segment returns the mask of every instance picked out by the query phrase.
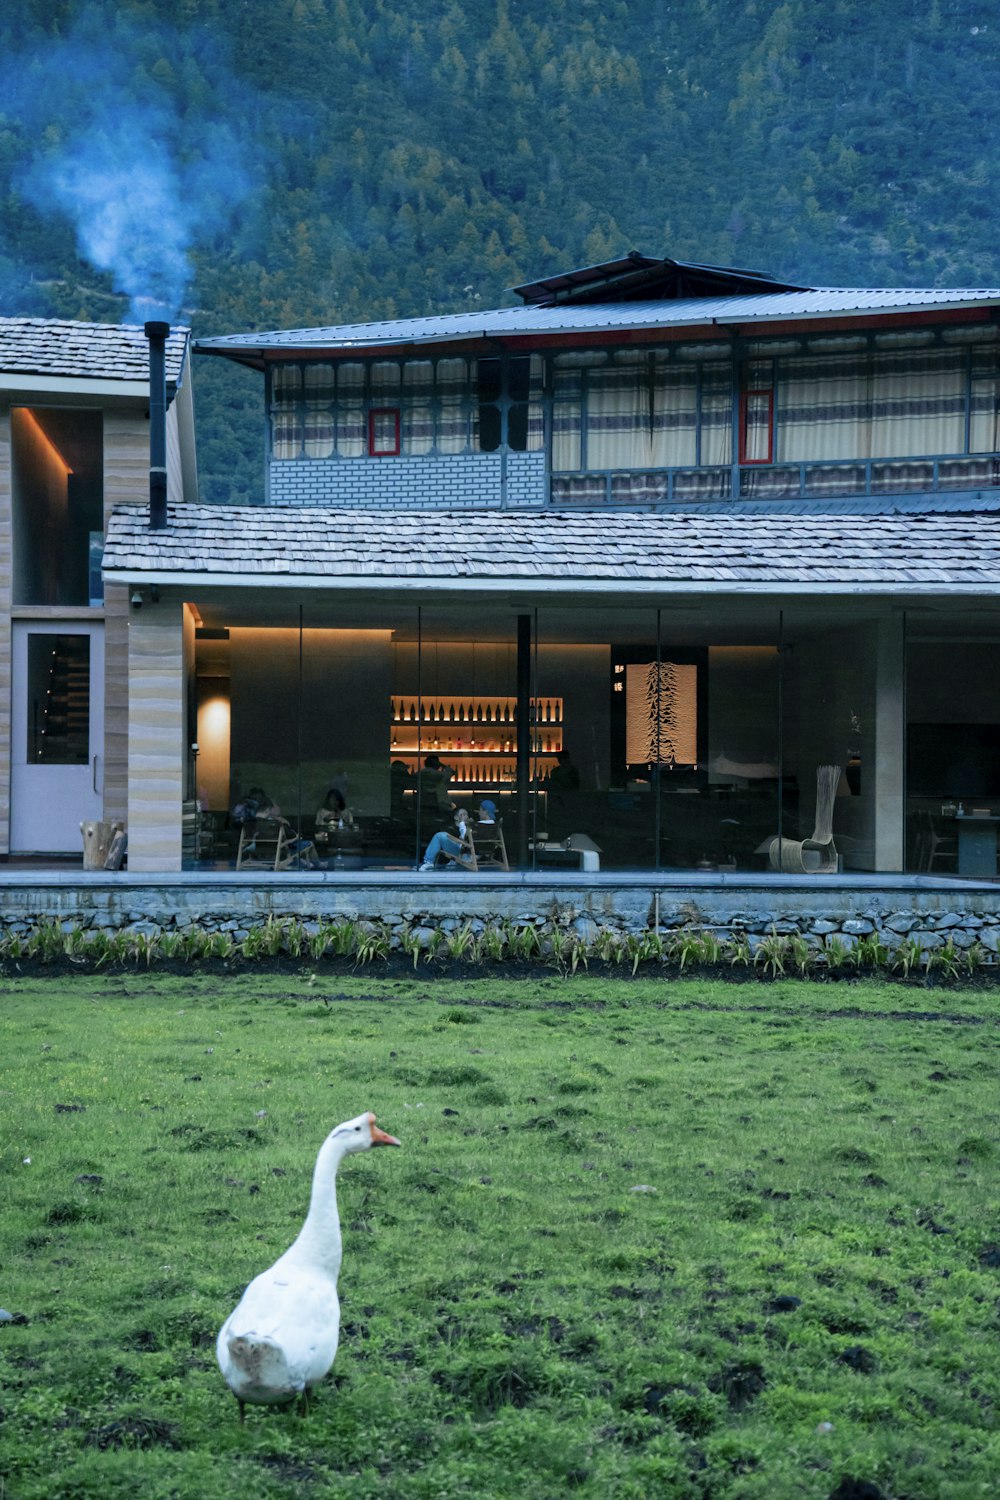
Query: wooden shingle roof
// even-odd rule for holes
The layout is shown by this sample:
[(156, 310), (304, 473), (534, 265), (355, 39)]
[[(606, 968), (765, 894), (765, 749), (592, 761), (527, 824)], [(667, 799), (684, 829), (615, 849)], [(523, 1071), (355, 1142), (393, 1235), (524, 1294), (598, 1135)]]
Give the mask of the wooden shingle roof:
[[(88, 323), (66, 320), (6, 317), (0, 319), (0, 373), (36, 375), (85, 379), (148, 381), (149, 363), (149, 345), (141, 326)], [(166, 345), (166, 368), (168, 385), (176, 386), (180, 380), (189, 333), (188, 328), (178, 327), (172, 329)]]
[(570, 591), (575, 585), (607, 592), (662, 586), (664, 590), (870, 592), (989, 592), (1000, 588), (1000, 512), (869, 514), (698, 514), (630, 512), (364, 511), (349, 508), (170, 506), (167, 529), (151, 533), (145, 506), (121, 506), (112, 514), (104, 556), (105, 573), (123, 580), (177, 576), (223, 584), (293, 584), (303, 587), (426, 585), (443, 591), (479, 580), (484, 588), (515, 584)]

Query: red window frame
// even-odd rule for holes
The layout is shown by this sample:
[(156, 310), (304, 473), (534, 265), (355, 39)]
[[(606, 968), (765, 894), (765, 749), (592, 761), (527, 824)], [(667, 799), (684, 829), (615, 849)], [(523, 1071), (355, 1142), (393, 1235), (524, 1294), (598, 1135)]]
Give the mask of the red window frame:
[[(739, 464), (744, 465), (773, 463), (774, 435), (774, 392), (773, 387), (742, 389), (739, 399)], [(749, 399), (767, 397), (767, 457), (747, 458), (747, 418)]]
[[(368, 456), (398, 456), (400, 452), (400, 412), (398, 408), (383, 408), (370, 408), (368, 415)], [(376, 445), (376, 428), (379, 419), (388, 418), (393, 418), (393, 446)]]

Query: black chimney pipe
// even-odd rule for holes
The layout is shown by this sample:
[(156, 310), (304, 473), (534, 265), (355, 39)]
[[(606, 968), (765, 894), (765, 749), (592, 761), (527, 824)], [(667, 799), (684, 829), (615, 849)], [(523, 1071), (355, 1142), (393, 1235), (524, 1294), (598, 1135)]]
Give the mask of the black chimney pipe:
[(167, 524), (166, 419), (166, 389), (165, 344), (170, 332), (170, 324), (162, 321), (146, 321), (144, 331), (149, 343), (149, 362), (150, 420), (149, 529), (164, 529)]

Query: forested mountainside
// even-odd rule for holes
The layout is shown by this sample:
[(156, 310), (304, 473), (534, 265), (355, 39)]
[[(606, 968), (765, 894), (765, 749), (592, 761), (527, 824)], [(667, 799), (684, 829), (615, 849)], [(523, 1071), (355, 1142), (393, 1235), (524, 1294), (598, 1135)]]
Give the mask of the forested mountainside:
[[(803, 284), (1000, 285), (1000, 150), (994, 97), (1000, 51), (1000, 11), (987, 0), (632, 0), (266, 0), (25, 0), (0, 14), (0, 295), (3, 312), (115, 320), (141, 314), (144, 287), (199, 335), (501, 306), (514, 283), (630, 250), (761, 269)], [(256, 377), (201, 358), (195, 372), (203, 495), (232, 502), (261, 496), (261, 385)]]

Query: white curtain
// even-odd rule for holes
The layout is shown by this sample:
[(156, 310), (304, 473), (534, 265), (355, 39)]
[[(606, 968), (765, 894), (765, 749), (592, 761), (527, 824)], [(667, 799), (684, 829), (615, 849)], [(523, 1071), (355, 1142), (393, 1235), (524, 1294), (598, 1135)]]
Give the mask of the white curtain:
[(470, 409), (469, 362), (463, 358), (450, 358), (437, 361), (436, 380), (439, 406), (438, 413), (437, 451), (443, 453), (465, 453), (470, 445)]
[(750, 360), (743, 368), (743, 387), (741, 401), (742, 438), (741, 447), (741, 461), (751, 464), (756, 463), (766, 464), (772, 460), (773, 405), (774, 363), (772, 359)]
[(697, 462), (698, 392), (697, 368), (693, 365), (667, 360), (664, 355), (654, 356), (654, 374), (649, 464), (655, 468), (692, 466)]
[(871, 403), (871, 458), (961, 453), (964, 449), (966, 360), (962, 350), (936, 350), (928, 352), (875, 353), (872, 360)]
[(701, 443), (700, 462), (702, 466), (730, 465), (732, 461), (733, 391), (733, 368), (730, 361), (712, 361), (701, 365)]
[(434, 416), (433, 403), (434, 381), (434, 367), (432, 361), (413, 361), (403, 363), (403, 384), (401, 450), (403, 454), (417, 455), (431, 453), (434, 445)]
[(633, 356), (616, 356), (607, 366), (589, 369), (587, 376), (587, 467), (591, 469), (631, 469), (651, 467), (653, 462), (651, 437), (652, 415), (652, 392), (647, 361), (638, 364)]
[(310, 364), (305, 367), (304, 378), (305, 413), (304, 418), (304, 449), (306, 458), (321, 459), (330, 457), (334, 453), (335, 437), (335, 420), (333, 403), (335, 396), (335, 374), (333, 366), (328, 364)]
[(894, 352), (795, 359), (779, 362), (778, 461), (811, 461), (829, 459), (901, 458), (962, 452), (964, 448), (966, 357), (961, 349), (913, 351), (901, 349)]
[(779, 362), (777, 462), (869, 457), (870, 427), (870, 382), (868, 361), (864, 355), (850, 355), (794, 359)]
[(971, 375), (972, 379), (971, 398), (970, 451), (976, 453), (1000, 451), (1000, 351), (995, 347), (981, 347), (972, 349)]
[(584, 372), (593, 364), (606, 364), (607, 354), (595, 351), (575, 351), (557, 355), (553, 362), (552, 468), (554, 472), (573, 472), (582, 469), (582, 424)]
[(527, 418), (526, 451), (543, 451), (545, 441), (544, 414), (542, 399), (544, 379), (544, 361), (540, 355), (532, 355), (530, 359), (529, 382), (529, 400)]
[(301, 408), (302, 372), (298, 365), (279, 365), (273, 368), (271, 381), (272, 403), (271, 449), (273, 458), (280, 460), (292, 460), (300, 457), (302, 442)]
[(347, 363), (337, 368), (336, 446), (338, 455), (343, 458), (361, 457), (367, 450), (367, 436), (364, 403), (365, 379), (365, 369), (362, 363)]

